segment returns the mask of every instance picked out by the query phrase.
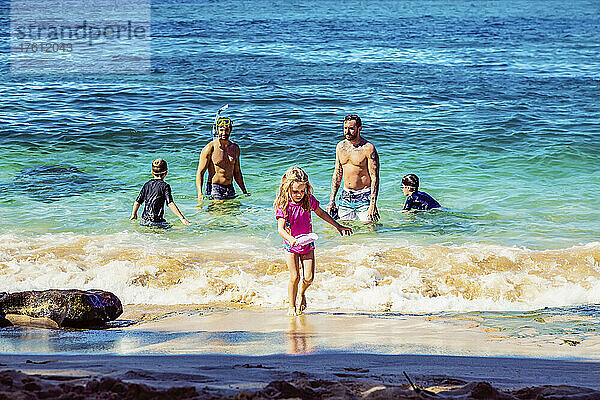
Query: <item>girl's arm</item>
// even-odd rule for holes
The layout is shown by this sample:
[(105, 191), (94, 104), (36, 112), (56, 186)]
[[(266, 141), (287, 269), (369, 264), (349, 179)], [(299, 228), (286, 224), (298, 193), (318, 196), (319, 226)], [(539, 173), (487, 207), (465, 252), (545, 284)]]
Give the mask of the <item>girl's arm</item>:
[(292, 248), (293, 247), (297, 246), (297, 239), (287, 232), (285, 228), (285, 219), (283, 218), (279, 218), (277, 219), (278, 225), (278, 232), (282, 238), (289, 242)]
[(352, 229), (341, 225), (330, 216), (329, 214), (319, 207), (317, 207), (314, 212), (318, 216), (322, 219), (335, 227), (343, 237), (344, 234), (351, 235), (352, 233)]

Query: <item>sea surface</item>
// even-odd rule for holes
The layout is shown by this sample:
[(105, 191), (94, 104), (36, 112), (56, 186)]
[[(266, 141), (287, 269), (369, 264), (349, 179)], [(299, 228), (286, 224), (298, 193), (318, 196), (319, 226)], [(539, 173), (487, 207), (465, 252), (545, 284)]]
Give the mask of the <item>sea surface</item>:
[[(567, 330), (575, 341), (598, 335), (600, 314), (600, 9), (596, 1), (519, 1), (501, 2), (425, 1), (309, 1), (287, 4), (264, 0), (231, 1), (153, 0), (151, 74), (43, 73), (10, 73), (8, 52), (0, 52), (0, 292), (62, 288), (97, 288), (112, 291), (126, 304), (230, 304), (271, 309), (285, 308), (288, 275), (272, 207), (280, 176), (293, 164), (305, 169), (324, 209), (329, 197), (336, 145), (342, 138), (343, 116), (354, 112), (363, 118), (363, 136), (377, 147), (381, 161), (380, 222), (372, 224), (349, 223), (356, 233), (347, 239), (313, 214), (313, 227), (318, 236), (316, 281), (307, 293), (310, 309), (328, 312), (457, 316), (474, 315), (497, 328), (520, 333), (524, 319), (538, 335)], [(196, 203), (195, 173), (201, 148), (211, 140), (211, 125), (216, 111), (225, 104), (234, 124), (232, 139), (241, 146), (241, 167), (250, 195), (222, 204)], [(195, 224), (187, 228), (166, 208), (171, 230), (151, 230), (129, 220), (132, 203), (150, 174), (150, 163), (158, 156), (169, 161), (168, 181), (181, 212)], [(405, 200), (400, 189), (401, 176), (417, 173), (423, 189), (444, 205), (441, 211), (406, 214), (400, 212)], [(0, 47), (9, 50), (9, 3), (1, 1)]]

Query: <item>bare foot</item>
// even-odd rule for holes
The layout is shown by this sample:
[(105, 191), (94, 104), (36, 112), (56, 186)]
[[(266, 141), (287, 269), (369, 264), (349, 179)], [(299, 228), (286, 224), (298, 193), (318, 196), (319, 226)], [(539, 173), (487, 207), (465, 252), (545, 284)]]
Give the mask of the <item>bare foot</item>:
[(301, 297), (301, 302), (298, 308), (298, 315), (302, 314), (306, 308), (307, 307), (307, 303), (305, 295), (303, 294)]
[(290, 316), (295, 316), (297, 315), (295, 307), (290, 307), (289, 306), (287, 315)]

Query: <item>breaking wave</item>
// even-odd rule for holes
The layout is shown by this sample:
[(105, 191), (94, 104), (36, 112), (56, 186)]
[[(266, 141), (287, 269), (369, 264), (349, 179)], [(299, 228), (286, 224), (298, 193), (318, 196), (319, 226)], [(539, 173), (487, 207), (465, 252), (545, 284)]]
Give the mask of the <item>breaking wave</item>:
[[(354, 244), (318, 249), (315, 282), (307, 293), (310, 309), (370, 312), (428, 313), (446, 311), (523, 310), (600, 303), (600, 241), (556, 250), (538, 250), (482, 244), (420, 246), (373, 244)], [(286, 305), (288, 273), (281, 250), (268, 243), (238, 243), (234, 246), (225, 242), (182, 244), (160, 236), (135, 232), (125, 232), (107, 235), (47, 234), (34, 237), (0, 234), (0, 291), (9, 292), (58, 288), (102, 289), (112, 291), (126, 304), (233, 304), (249, 307), (281, 308)]]

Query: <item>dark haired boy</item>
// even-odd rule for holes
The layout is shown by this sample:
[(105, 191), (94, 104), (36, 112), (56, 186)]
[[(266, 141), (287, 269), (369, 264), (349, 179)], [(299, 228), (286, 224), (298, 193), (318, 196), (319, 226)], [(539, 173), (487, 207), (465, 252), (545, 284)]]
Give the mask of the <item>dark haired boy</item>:
[(164, 204), (166, 203), (171, 210), (181, 221), (184, 225), (191, 225), (191, 223), (184, 217), (175, 204), (172, 197), (170, 185), (165, 182), (164, 179), (168, 172), (166, 160), (161, 159), (155, 159), (152, 164), (152, 171), (153, 178), (144, 184), (133, 206), (132, 214), (130, 220), (137, 220), (137, 212), (141, 204), (145, 202), (144, 209), (142, 215), (141, 225), (145, 226), (166, 227), (167, 223), (164, 218)]
[(401, 186), (403, 193), (407, 198), (404, 206), (402, 212), (406, 212), (412, 210), (428, 210), (436, 208), (441, 208), (440, 204), (428, 194), (424, 192), (418, 191), (419, 185), (419, 178), (413, 174), (409, 174), (403, 177)]

